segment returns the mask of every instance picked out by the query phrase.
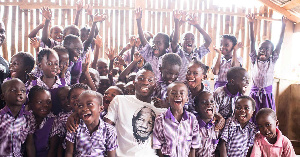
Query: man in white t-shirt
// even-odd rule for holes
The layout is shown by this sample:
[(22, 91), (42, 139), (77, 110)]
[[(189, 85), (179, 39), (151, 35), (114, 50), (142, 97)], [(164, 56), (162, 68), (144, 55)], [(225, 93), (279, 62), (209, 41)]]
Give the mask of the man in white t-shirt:
[(155, 85), (155, 76), (153, 72), (149, 70), (143, 69), (137, 73), (136, 78), (134, 83), (135, 87), (135, 95), (117, 95), (112, 101), (109, 106), (107, 115), (105, 117), (105, 121), (115, 126), (117, 131), (118, 146), (117, 151), (117, 156), (129, 157), (130, 156), (141, 156), (145, 157), (152, 156), (157, 156), (155, 151), (152, 147), (152, 133), (154, 125), (155, 117), (160, 114), (166, 111), (166, 109), (157, 108), (151, 103), (151, 95), (153, 92)]

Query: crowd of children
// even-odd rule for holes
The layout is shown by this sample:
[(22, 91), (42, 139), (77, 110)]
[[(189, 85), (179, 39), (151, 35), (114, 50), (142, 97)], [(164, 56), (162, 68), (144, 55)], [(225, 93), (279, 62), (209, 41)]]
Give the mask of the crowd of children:
[[(279, 55), (287, 19), (282, 17), (282, 29), (279, 41), (276, 47), (268, 40), (262, 42), (256, 53), (253, 29), (255, 18), (254, 14), (249, 14), (251, 50), (250, 54), (252, 66), (251, 73), (253, 84), (250, 95), (246, 97), (245, 92), (250, 82), (248, 72), (242, 66), (242, 59), (236, 55), (241, 45), (233, 35), (222, 35), (220, 48), (214, 48), (218, 55), (213, 62), (212, 71), (215, 76), (215, 87), (213, 92), (204, 80), (209, 68), (199, 60), (210, 52), (208, 48), (212, 41), (210, 37), (200, 26), (195, 15), (182, 11), (173, 11), (175, 26), (171, 39), (166, 33), (160, 33), (153, 35), (149, 32), (143, 32), (141, 23), (142, 15), (142, 8), (137, 8), (136, 13), (138, 36), (132, 36), (127, 46), (116, 56), (114, 50), (110, 49), (106, 52), (109, 62), (98, 58), (102, 44), (102, 39), (98, 34), (97, 22), (103, 22), (106, 18), (106, 14), (92, 16), (92, 5), (87, 6), (86, 10), (93, 22), (92, 27), (77, 28), (78, 18), (84, 6), (80, 0), (76, 8), (76, 17), (74, 25), (65, 27), (55, 26), (49, 27), (52, 16), (51, 10), (47, 8), (42, 8), (42, 14), (45, 20), (32, 31), (29, 35), (32, 45), (37, 52), (36, 60), (30, 53), (20, 52), (12, 56), (9, 64), (4, 58), (0, 57), (1, 86), (0, 127), (0, 156), (36, 156), (40, 157), (69, 156), (139, 156), (181, 157), (194, 156), (200, 157), (221, 156), (239, 157), (248, 156), (280, 156), (289, 157), (295, 155), (291, 142), (280, 132), (275, 112), (274, 98), (272, 92), (274, 66)], [(182, 35), (182, 39), (179, 43), (179, 31), (181, 24), (187, 21), (203, 35), (205, 43), (197, 48), (195, 44), (195, 35), (188, 31)], [(4, 24), (0, 20), (0, 47), (6, 37)], [(42, 28), (42, 37), (35, 36)]]

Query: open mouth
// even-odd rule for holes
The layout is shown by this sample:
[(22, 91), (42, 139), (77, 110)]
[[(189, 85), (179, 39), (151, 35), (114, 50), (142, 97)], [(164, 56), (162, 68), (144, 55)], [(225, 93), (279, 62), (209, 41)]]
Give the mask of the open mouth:
[(178, 100), (174, 100), (174, 104), (179, 106), (180, 105), (182, 104), (182, 99), (176, 99)]
[(48, 114), (48, 110), (46, 109), (42, 109), (39, 111), (43, 114)]
[(188, 84), (188, 86), (194, 88), (195, 87), (195, 83), (196, 79), (195, 78), (193, 79), (189, 79), (187, 80)]
[(243, 92), (247, 92), (246, 91), (248, 87), (249, 86), (243, 86)]
[(83, 116), (83, 120), (86, 120), (90, 118), (92, 114), (90, 113), (85, 114)]
[(206, 113), (211, 114), (213, 114), (213, 109), (211, 108), (207, 108), (206, 111)]
[(246, 118), (246, 114), (241, 114), (243, 115), (239, 115), (239, 117), (241, 120), (245, 120)]
[(11, 77), (15, 77), (17, 73), (18, 72), (16, 72), (12, 70), (10, 70), (11, 76)]
[(147, 87), (141, 87), (141, 91), (144, 92), (148, 92), (149, 88)]
[(193, 44), (189, 43), (190, 44), (186, 44), (187, 49), (188, 48), (192, 48)]

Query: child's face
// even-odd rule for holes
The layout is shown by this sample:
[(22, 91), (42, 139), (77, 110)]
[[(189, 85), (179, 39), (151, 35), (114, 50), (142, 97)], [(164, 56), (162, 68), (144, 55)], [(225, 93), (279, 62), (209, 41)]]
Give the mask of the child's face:
[(80, 30), (80, 38), (82, 42), (83, 42), (88, 39), (89, 33), (89, 31), (85, 29), (84, 30)]
[(195, 39), (194, 34), (190, 33), (186, 33), (183, 39), (183, 50), (188, 53), (190, 54), (193, 50), (195, 47), (194, 41)]
[(5, 30), (5, 26), (3, 22), (1, 20), (0, 22), (0, 46), (2, 46), (2, 44), (3, 44), (6, 37)]
[(231, 55), (231, 54), (233, 47), (233, 43), (230, 39), (226, 38), (222, 38), (221, 43), (221, 51), (224, 56), (226, 56)]
[(247, 72), (248, 71), (242, 71), (241, 74), (242, 75), (240, 75), (234, 79), (234, 84), (239, 92), (239, 93), (243, 93), (243, 95), (246, 91), (249, 85), (249, 76)]
[(153, 72), (147, 70), (143, 70), (142, 72), (137, 74), (134, 84), (135, 84), (135, 89), (136, 95), (144, 97), (146, 97), (150, 96), (153, 92), (155, 85), (155, 76)]
[(62, 42), (62, 32), (61, 28), (60, 28), (56, 26), (56, 27), (53, 28), (51, 32), (50, 37), (54, 40), (60, 42)]
[(76, 62), (77, 62), (77, 61), (81, 55), (83, 50), (83, 45), (79, 38), (78, 39), (74, 39), (74, 41), (69, 44), (71, 45), (66, 45), (67, 50), (68, 48), (69, 53), (69, 57), (71, 61)]
[(111, 84), (110, 85), (110, 80), (107, 78), (100, 78), (100, 81), (98, 91), (99, 92), (102, 94), (104, 94), (105, 91), (109, 88)]
[(61, 72), (64, 68), (65, 68), (69, 66), (69, 55), (66, 53), (62, 53), (64, 54), (60, 54), (59, 57), (59, 66)]
[(159, 34), (155, 36), (153, 40), (153, 47), (152, 45), (153, 52), (156, 57), (158, 57), (166, 53), (167, 45), (165, 43), (163, 36), (160, 34)]
[(99, 87), (100, 80), (99, 77), (96, 77), (97, 74), (91, 71), (92, 72), (89, 72), (92, 79), (96, 87), (97, 90)]
[(110, 88), (106, 90), (103, 97), (104, 109), (105, 110), (107, 110), (110, 103), (116, 95), (120, 95), (121, 93), (117, 90), (113, 88)]
[(102, 112), (103, 108), (103, 107), (101, 103), (96, 96), (92, 95), (88, 93), (86, 93), (82, 95), (81, 94), (79, 98), (78, 111), (79, 116), (84, 122), (87, 126), (93, 125), (97, 126), (99, 122), (100, 113)]
[(127, 82), (134, 81), (136, 76), (136, 74), (130, 74), (127, 79)]
[(195, 64), (191, 65), (188, 69), (186, 77), (188, 85), (189, 88), (192, 89), (197, 88), (195, 87), (201, 86), (202, 80), (203, 78), (204, 80), (203, 69), (201, 67)]
[(175, 65), (171, 66), (172, 65), (167, 65), (164, 67), (160, 67), (160, 68), (162, 79), (167, 85), (175, 81), (178, 77), (180, 69), (180, 66), (179, 65)]
[(46, 76), (48, 78), (52, 78), (56, 76), (57, 76), (58, 70), (59, 72), (58, 66), (59, 68), (59, 59), (57, 54), (51, 53), (50, 53), (47, 59), (47, 55), (44, 55), (43, 59), (42, 59), (41, 63), (39, 63), (40, 68), (42, 69), (44, 76)]
[(64, 110), (68, 112), (72, 111), (72, 108), (70, 104), (69, 106), (68, 97), (67, 99), (68, 95), (69, 89), (65, 88), (61, 89), (58, 91), (58, 96), (61, 106)]
[(271, 54), (272, 54), (272, 48), (273, 50), (272, 45), (270, 42), (266, 41), (265, 41), (261, 43), (259, 48), (258, 57), (259, 60), (264, 61), (268, 60)]
[(51, 96), (49, 91), (41, 90), (43, 91), (36, 92), (36, 94), (33, 99), (28, 103), (30, 103), (30, 107), (33, 112), (34, 115), (39, 117), (40, 118), (44, 118), (50, 113), (52, 106)]
[(70, 98), (69, 103), (70, 105), (74, 110), (75, 111), (77, 112), (78, 108), (78, 98), (80, 94), (84, 91), (85, 91), (85, 89), (77, 88), (75, 88), (70, 94)]
[(133, 82), (130, 82), (125, 85), (124, 94), (127, 95), (134, 95), (135, 94), (135, 90)]
[(12, 78), (22, 78), (27, 75), (26, 74), (25, 72), (27, 70), (25, 69), (26, 67), (24, 61), (24, 59), (20, 56), (16, 55), (18, 56), (13, 56), (10, 62), (9, 69), (10, 69), (10, 73)]
[(201, 96), (201, 101), (199, 101), (199, 104), (196, 104), (196, 108), (195, 108), (196, 110), (199, 114), (202, 120), (203, 119), (213, 119), (215, 110), (215, 107), (213, 95), (209, 93), (203, 93)]
[(239, 122), (242, 125), (244, 125), (248, 123), (252, 116), (254, 111), (252, 104), (253, 103), (249, 100), (247, 99), (240, 99), (236, 102), (235, 107), (235, 117)]
[(21, 106), (25, 103), (26, 99), (26, 89), (24, 83), (20, 81), (12, 81), (7, 88), (3, 94), (4, 98), (5, 101), (7, 105), (20, 106)]
[(101, 61), (100, 60), (97, 64), (97, 69), (101, 77), (102, 76), (106, 76), (108, 73), (108, 67), (106, 63)]
[(183, 84), (175, 84), (168, 92), (167, 100), (170, 105), (171, 109), (176, 110), (183, 110), (184, 103), (185, 104), (188, 100), (188, 94), (187, 87)]
[(267, 114), (263, 115), (262, 115), (257, 119), (257, 123), (260, 133), (267, 138), (267, 140), (273, 139), (277, 137), (276, 128), (278, 125), (278, 120), (275, 120), (274, 118)]

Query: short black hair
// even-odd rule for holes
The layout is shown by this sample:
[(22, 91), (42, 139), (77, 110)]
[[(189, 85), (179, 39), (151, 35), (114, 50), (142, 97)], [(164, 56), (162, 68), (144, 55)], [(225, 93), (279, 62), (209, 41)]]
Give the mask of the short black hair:
[(152, 71), (153, 73), (152, 65), (151, 64), (147, 62), (148, 63), (145, 63), (143, 67), (141, 67), (143, 68), (139, 70), (145, 69), (144, 70)]
[(203, 69), (203, 75), (206, 75), (207, 71), (208, 73), (209, 66), (206, 65), (196, 58), (193, 58), (191, 62), (189, 63), (189, 67), (193, 65), (197, 65), (201, 68)]
[[(167, 93), (168, 95), (172, 87), (176, 86), (174, 85), (179, 85), (179, 84), (184, 86), (188, 92), (188, 88), (185, 83), (184, 83), (180, 81), (175, 81), (173, 82), (167, 86)], [(187, 94), (188, 96), (188, 93)]]
[(80, 96), (85, 94), (89, 94), (95, 96), (98, 100), (100, 102), (99, 106), (102, 106), (103, 104), (103, 95), (102, 94), (92, 90), (88, 89), (89, 90), (83, 91), (80, 95)]
[(227, 79), (228, 81), (232, 79), (235, 79), (240, 76), (242, 71), (246, 71), (247, 73), (247, 70), (241, 67), (234, 67), (230, 68), (227, 72)]
[(20, 56), (22, 59), (23, 57), (24, 65), (29, 67), (29, 68), (27, 72), (30, 73), (34, 67), (35, 62), (34, 58), (30, 53), (26, 52), (18, 52), (17, 54), (13, 55), (13, 57), (16, 56)]
[(76, 40), (80, 41), (81, 42), (80, 38), (78, 36), (71, 34), (68, 35), (64, 38), (63, 45), (66, 49), (70, 44)]
[(63, 46), (59, 45), (56, 46), (55, 45), (52, 49), (56, 51), (58, 54), (58, 55), (66, 53), (67, 54), (69, 54), (68, 50), (66, 50), (68, 49)]
[(81, 31), (86, 31), (90, 32), (91, 29), (86, 25), (79, 30)]
[(268, 115), (272, 117), (276, 122), (277, 118), (275, 111), (270, 108), (261, 108), (257, 113), (255, 119), (256, 117), (256, 121), (258, 121), (259, 118), (263, 115)]
[(51, 53), (54, 54), (58, 55), (57, 52), (52, 49), (48, 48), (45, 48), (41, 50), (38, 55), (38, 61), (40, 64), (45, 55), (47, 56), (47, 59)]
[(167, 53), (163, 55), (162, 58), (162, 62), (161, 67), (171, 66), (175, 66), (176, 65), (181, 66), (182, 62), (181, 58), (178, 54), (174, 53)]
[(274, 44), (269, 40), (265, 40), (261, 43), (266, 42), (270, 43), (272, 47), (272, 52), (274, 49)]
[(8, 87), (9, 85), (10, 87), (10, 83), (16, 81), (22, 82), (25, 86), (25, 84), (18, 78), (13, 78), (11, 79), (6, 81), (2, 83), (1, 88), (2, 93), (6, 93), (5, 92)]
[(30, 90), (28, 96), (28, 102), (31, 102), (34, 97), (35, 97), (36, 93), (40, 92), (41, 91), (46, 91), (50, 93), (48, 89), (46, 87), (42, 86), (35, 85), (37, 86), (33, 86)]
[(254, 99), (252, 97), (248, 96), (240, 96), (236, 99), (235, 104), (236, 104), (238, 100), (242, 99), (246, 99), (250, 101), (251, 101), (252, 106), (253, 110), (254, 111), (255, 111), (256, 103)]
[(156, 34), (154, 38), (159, 35), (161, 35), (163, 38), (164, 43), (167, 48), (169, 47), (170, 38), (169, 35), (168, 35), (165, 33), (160, 32)]
[(213, 94), (211, 92), (207, 91), (202, 91), (198, 93), (194, 99), (194, 102), (195, 106), (198, 106), (199, 102), (200, 104), (201, 98), (202, 95), (207, 93), (208, 94)]
[(74, 29), (76, 31), (77, 31), (78, 34), (74, 34), (72, 35), (79, 36), (79, 31), (80, 31), (78, 27), (75, 25), (70, 25), (66, 27), (65, 28), (63, 31), (63, 36), (66, 36), (67, 31)]
[[(118, 91), (120, 94), (120, 95), (124, 95), (123, 91), (117, 86), (116, 85), (114, 86), (110, 86), (106, 91), (110, 89), (114, 89)], [(122, 83), (123, 83), (123, 82), (122, 81)]]
[(225, 38), (231, 40), (233, 44), (233, 48), (237, 43), (237, 40), (235, 36), (230, 34), (226, 34), (224, 35), (223, 35), (220, 37)]
[(71, 88), (69, 92), (67, 97), (68, 99), (69, 100), (70, 100), (70, 96), (73, 91), (73, 90), (77, 89), (81, 89), (88, 90), (91, 88), (87, 85), (82, 83), (77, 83), (72, 85), (71, 84)]
[(58, 25), (56, 25), (50, 28), (50, 34), (51, 34), (54, 28), (60, 28), (63, 32), (63, 27)]

